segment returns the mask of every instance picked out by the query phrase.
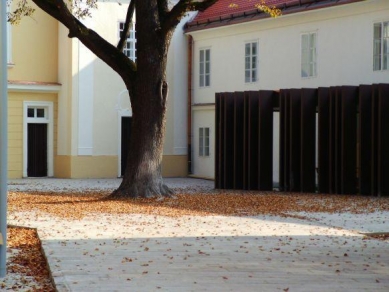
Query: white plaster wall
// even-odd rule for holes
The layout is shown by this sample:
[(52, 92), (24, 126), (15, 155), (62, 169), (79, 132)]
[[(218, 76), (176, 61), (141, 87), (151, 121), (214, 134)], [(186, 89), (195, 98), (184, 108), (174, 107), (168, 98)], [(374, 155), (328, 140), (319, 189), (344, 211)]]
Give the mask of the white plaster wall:
[[(209, 178), (214, 178), (215, 150), (215, 127), (214, 106), (203, 106), (194, 108), (193, 121), (193, 126), (194, 124), (192, 135), (192, 170), (193, 174), (198, 175)], [(199, 127), (210, 127), (210, 156), (199, 156)]]
[(173, 155), (187, 155), (187, 103), (188, 69), (188, 49), (187, 38), (184, 34), (183, 27), (186, 22), (193, 16), (193, 13), (189, 13), (178, 25), (173, 36), (168, 55), (167, 73), (167, 77), (169, 88), (168, 106), (167, 117), (166, 134), (164, 148), (164, 154)]
[[(88, 141), (92, 149), (91, 155), (118, 155), (119, 132), (118, 121), (120, 115), (118, 108), (129, 108), (130, 104), (127, 94), (121, 95), (120, 101), (118, 101), (119, 96), (126, 88), (119, 75), (92, 53), (88, 51), (83, 51), (78, 47), (73, 47), (74, 61), (73, 83), (75, 87), (72, 94), (73, 98), (73, 114), (72, 118), (74, 122), (72, 135), (73, 153), (78, 153), (84, 139)], [(169, 85), (169, 94), (166, 135), (164, 150), (164, 154), (171, 155), (185, 155), (187, 147), (186, 131), (187, 123), (186, 119), (187, 91), (187, 48), (186, 37), (183, 32), (182, 27), (187, 18), (179, 24), (173, 37), (168, 58), (167, 76)], [(121, 6), (116, 2), (98, 2), (98, 9), (93, 11), (92, 17), (86, 21), (99, 34), (115, 46), (119, 39), (118, 25), (120, 21), (124, 21), (129, 1), (121, 1)], [(91, 108), (87, 108), (87, 98), (93, 92), (93, 102), (89, 102)], [(91, 134), (86, 135), (88, 128)], [(85, 115), (85, 108), (89, 114)], [(84, 109), (79, 107), (84, 104)], [(85, 66), (79, 66), (80, 62)]]
[(62, 84), (61, 89), (58, 95), (58, 104), (57, 143), (57, 155), (69, 155), (71, 151), (70, 143), (71, 139), (71, 122), (70, 118), (71, 100), (71, 96), (72, 76), (71, 72), (72, 52), (72, 41), (67, 37), (68, 31), (63, 25), (59, 24), (58, 29), (58, 54), (59, 58), (58, 63), (58, 81)]
[[(262, 89), (275, 90), (285, 88), (293, 88), (380, 83), (389, 82), (389, 71), (373, 71), (373, 24), (380, 21), (389, 20), (389, 0), (370, 0), (369, 1), (289, 15), (242, 24), (212, 29), (190, 33), (194, 39), (193, 88), (193, 103), (213, 103), (216, 92), (256, 90)], [(300, 75), (301, 61), (301, 34), (307, 32), (317, 32), (318, 36), (317, 51), (317, 77), (302, 79)], [(259, 47), (258, 74), (260, 79), (256, 82), (249, 84), (244, 83), (244, 44), (249, 41), (258, 41)], [(199, 88), (199, 51), (203, 48), (211, 48), (211, 86), (206, 88)], [(194, 174), (201, 176), (209, 176), (208, 163), (200, 160), (194, 155)], [(198, 131), (200, 118), (195, 110), (193, 130)], [(278, 159), (275, 163), (274, 178), (278, 177)], [(213, 118), (208, 118), (208, 123), (213, 123)]]

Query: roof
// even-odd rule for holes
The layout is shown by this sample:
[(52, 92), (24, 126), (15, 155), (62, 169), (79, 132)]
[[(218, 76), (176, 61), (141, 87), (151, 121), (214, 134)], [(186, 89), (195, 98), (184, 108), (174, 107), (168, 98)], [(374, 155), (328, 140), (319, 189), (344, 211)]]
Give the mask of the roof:
[[(255, 5), (261, 3), (261, 0), (219, 0), (203, 12), (199, 12), (194, 19), (186, 24), (185, 31), (188, 32), (239, 23), (270, 17), (269, 15), (257, 9)], [(317, 9), (363, 1), (364, 0), (265, 0), (267, 6), (272, 7), (276, 7), (280, 9), (283, 15), (316, 9)], [(231, 4), (237, 4), (232, 6)]]

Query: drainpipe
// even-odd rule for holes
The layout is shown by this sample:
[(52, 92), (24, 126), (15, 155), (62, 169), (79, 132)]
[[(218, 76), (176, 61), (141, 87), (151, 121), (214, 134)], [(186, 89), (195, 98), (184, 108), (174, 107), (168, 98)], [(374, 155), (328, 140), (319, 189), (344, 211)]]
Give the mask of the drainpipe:
[(193, 37), (190, 35), (188, 35), (188, 61), (187, 59), (188, 67), (188, 83), (187, 104), (187, 142), (188, 148), (187, 146), (188, 167), (188, 174), (192, 174), (192, 148), (191, 150), (192, 144), (192, 59), (193, 41)]
[(0, 50), (0, 70), (1, 74), (0, 79), (0, 153), (0, 237), (0, 278), (6, 277), (6, 266), (7, 234), (7, 156), (8, 139), (7, 134), (7, 117), (8, 113), (7, 92), (7, 23), (6, 10), (7, 0), (0, 0), (0, 43), (1, 41)]

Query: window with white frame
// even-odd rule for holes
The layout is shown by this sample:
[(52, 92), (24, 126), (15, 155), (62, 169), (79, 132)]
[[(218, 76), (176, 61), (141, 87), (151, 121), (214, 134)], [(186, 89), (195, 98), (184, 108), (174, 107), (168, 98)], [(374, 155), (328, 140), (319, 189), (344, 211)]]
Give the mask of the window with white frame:
[(385, 22), (375, 23), (374, 26), (373, 60), (373, 71), (388, 70), (389, 68), (389, 21)]
[[(136, 62), (136, 42), (137, 42), (136, 38), (135, 23), (131, 23), (130, 26), (130, 33), (128, 37), (125, 45), (123, 51), (124, 54), (133, 61)], [(125, 23), (124, 22), (120, 22), (119, 25), (119, 36), (120, 38), (123, 32)]]
[(257, 70), (258, 50), (258, 43), (256, 42), (250, 42), (245, 44), (245, 83), (250, 83), (258, 81), (257, 76)]
[(206, 87), (210, 86), (210, 49), (201, 49), (199, 52), (199, 86), (202, 87)]
[(301, 78), (313, 77), (317, 76), (317, 33), (305, 33), (307, 34), (302, 34), (301, 39)]
[(199, 156), (210, 156), (210, 152), (209, 135), (210, 132), (209, 127), (203, 127), (199, 128)]

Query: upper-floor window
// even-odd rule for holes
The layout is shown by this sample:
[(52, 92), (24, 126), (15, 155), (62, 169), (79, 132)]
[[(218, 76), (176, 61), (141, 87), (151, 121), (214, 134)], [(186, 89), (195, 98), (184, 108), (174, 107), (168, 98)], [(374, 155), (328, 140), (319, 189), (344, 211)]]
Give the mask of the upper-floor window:
[[(130, 33), (127, 39), (125, 46), (123, 50), (123, 53), (133, 61), (136, 62), (136, 42), (137, 42), (136, 38), (135, 23), (131, 23), (130, 26)], [(122, 34), (124, 29), (124, 22), (120, 22), (119, 25), (119, 36), (120, 38)]]
[(209, 134), (209, 128), (207, 127), (203, 127), (199, 128), (199, 156), (210, 156), (210, 148), (209, 141), (210, 143)]
[(373, 68), (375, 71), (384, 70), (389, 70), (389, 21), (387, 22), (375, 23), (374, 26), (373, 60)]
[(302, 34), (301, 39), (301, 77), (305, 78), (308, 77), (313, 77), (317, 76), (317, 33), (305, 33), (307, 34)]
[(258, 50), (258, 43), (256, 42), (245, 43), (245, 82), (248, 83), (255, 82), (258, 80), (257, 77), (257, 70)]
[(210, 86), (210, 49), (201, 49), (199, 52), (200, 56), (199, 57), (199, 86), (201, 87), (205, 87)]

